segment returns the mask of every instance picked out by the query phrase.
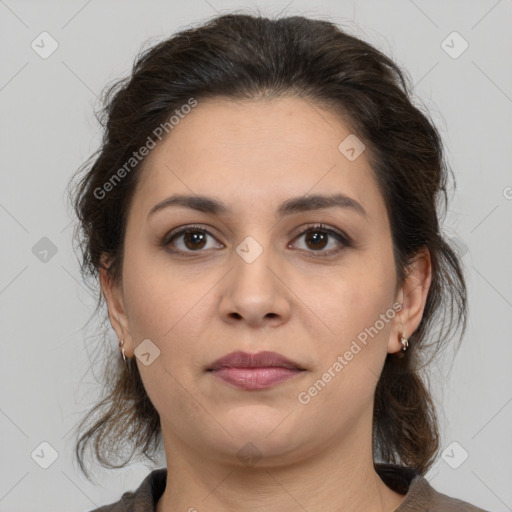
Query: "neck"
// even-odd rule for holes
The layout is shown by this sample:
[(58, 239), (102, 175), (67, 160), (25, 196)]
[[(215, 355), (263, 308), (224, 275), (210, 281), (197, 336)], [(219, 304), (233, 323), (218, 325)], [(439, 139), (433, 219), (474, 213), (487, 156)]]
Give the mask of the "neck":
[[(178, 510), (220, 512), (267, 512), (271, 510), (290, 512), (300, 510), (322, 510), (326, 512), (354, 512), (364, 510), (368, 512), (393, 512), (405, 497), (388, 488), (374, 470), (371, 443), (365, 442), (366, 450), (362, 449), (360, 430), (358, 439), (345, 439), (343, 443), (331, 440), (323, 451), (315, 450), (314, 454), (286, 464), (268, 461), (263, 458), (250, 467), (241, 466), (239, 462), (219, 461), (180, 443), (164, 433), (167, 459), (167, 478), (165, 490), (157, 505), (156, 512), (174, 512)], [(168, 453), (167, 446), (172, 446), (172, 452)]]

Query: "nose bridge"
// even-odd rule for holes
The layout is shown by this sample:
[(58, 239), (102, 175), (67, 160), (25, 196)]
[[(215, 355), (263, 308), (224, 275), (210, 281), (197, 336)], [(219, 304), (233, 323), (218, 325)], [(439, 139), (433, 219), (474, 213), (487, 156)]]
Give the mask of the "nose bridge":
[(229, 280), (222, 301), (221, 309), (223, 314), (231, 317), (235, 314), (250, 323), (256, 324), (263, 321), (265, 317), (283, 316), (286, 311), (286, 298), (282, 296), (283, 290), (280, 285), (280, 281), (275, 274), (279, 272), (274, 268), (275, 262), (271, 239), (271, 233), (262, 230), (253, 231), (254, 235), (247, 235), (234, 249), (232, 256), (232, 270), (229, 274)]
[(247, 235), (235, 248), (233, 256), (234, 272), (234, 279), (243, 286), (246, 284), (252, 287), (256, 284), (258, 288), (263, 288), (269, 291), (275, 278), (269, 268), (271, 264), (272, 256), (272, 252), (271, 233), (265, 233), (262, 229), (253, 235)]

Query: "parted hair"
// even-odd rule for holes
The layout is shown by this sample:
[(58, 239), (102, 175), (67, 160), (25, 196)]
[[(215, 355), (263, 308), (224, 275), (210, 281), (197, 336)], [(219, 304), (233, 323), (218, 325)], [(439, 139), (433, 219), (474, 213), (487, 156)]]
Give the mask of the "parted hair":
[[(440, 222), (447, 205), (447, 180), (453, 174), (446, 163), (441, 138), (427, 110), (413, 96), (410, 77), (387, 55), (333, 22), (299, 16), (268, 18), (259, 14), (233, 13), (215, 17), (195, 27), (186, 28), (140, 52), (129, 75), (107, 86), (98, 116), (104, 132), (101, 146), (76, 173), (69, 193), (78, 219), (73, 240), (79, 245), (81, 273), (97, 293), (96, 315), (106, 303), (98, 284), (100, 266), (114, 282), (120, 282), (127, 216), (144, 160), (137, 164), (101, 199), (96, 192), (120, 169), (170, 115), (191, 99), (220, 98), (243, 100), (294, 96), (335, 112), (366, 145), (365, 151), (386, 205), (390, 223), (397, 280), (402, 284), (415, 257), (426, 248), (431, 256), (432, 278), (421, 323), (409, 339), (410, 346), (406, 353), (388, 354), (375, 391), (373, 423), (374, 461), (408, 465), (424, 475), (435, 460), (439, 447), (438, 417), (425, 368), (448, 342), (465, 331), (467, 302), (465, 281), (460, 259), (441, 230)], [(110, 356), (102, 358), (103, 396), (79, 423), (75, 451), (81, 469), (88, 478), (85, 449), (90, 446), (97, 461), (105, 468), (122, 468), (137, 455), (153, 460), (161, 440), (160, 417), (145, 391), (134, 357), (124, 363), (117, 351), (107, 344), (108, 314), (103, 309), (105, 330), (97, 338)]]

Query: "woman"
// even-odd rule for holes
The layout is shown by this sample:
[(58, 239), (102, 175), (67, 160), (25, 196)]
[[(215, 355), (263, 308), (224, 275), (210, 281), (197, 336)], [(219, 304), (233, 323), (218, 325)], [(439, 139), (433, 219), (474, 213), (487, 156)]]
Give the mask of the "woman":
[[(441, 234), (436, 206), (446, 199), (447, 170), (439, 135), (429, 118), (412, 104), (408, 85), (398, 67), (379, 51), (328, 22), (298, 17), (275, 19), (232, 14), (218, 17), (200, 27), (183, 31), (149, 49), (139, 58), (129, 79), (113, 86), (106, 97), (104, 142), (74, 193), (79, 220), (84, 273), (99, 277), (111, 324), (119, 339), (119, 373), (107, 366), (108, 394), (84, 420), (75, 453), (85, 474), (84, 449), (93, 441), (96, 458), (105, 467), (123, 467), (136, 453), (152, 458), (162, 440), (168, 467), (152, 471), (135, 492), (126, 492), (119, 502), (97, 509), (103, 511), (259, 511), (280, 510), (409, 511), (482, 510), (436, 491), (424, 477), (438, 454), (438, 428), (432, 398), (418, 371), (466, 323), (466, 289), (458, 257)], [(132, 454), (118, 464), (113, 462), (127, 446)]]

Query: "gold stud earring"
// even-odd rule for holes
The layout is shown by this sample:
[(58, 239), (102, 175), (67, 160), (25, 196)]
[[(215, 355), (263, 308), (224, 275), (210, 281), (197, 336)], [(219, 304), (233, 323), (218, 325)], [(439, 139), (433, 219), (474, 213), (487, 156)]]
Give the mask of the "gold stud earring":
[(402, 352), (404, 352), (408, 349), (409, 345), (409, 341), (406, 337), (402, 336), (400, 341), (402, 346)]

